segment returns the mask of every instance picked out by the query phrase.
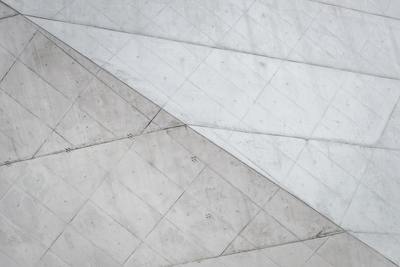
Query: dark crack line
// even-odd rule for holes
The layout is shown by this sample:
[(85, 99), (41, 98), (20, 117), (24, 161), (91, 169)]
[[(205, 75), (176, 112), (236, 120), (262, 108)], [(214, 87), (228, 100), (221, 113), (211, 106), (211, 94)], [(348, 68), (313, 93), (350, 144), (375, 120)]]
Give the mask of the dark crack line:
[(156, 114), (152, 117), (154, 118), (151, 118), (145, 127), (144, 126), (143, 132), (147, 131), (146, 130), (154, 120), (159, 114), (163, 109), (160, 107)]

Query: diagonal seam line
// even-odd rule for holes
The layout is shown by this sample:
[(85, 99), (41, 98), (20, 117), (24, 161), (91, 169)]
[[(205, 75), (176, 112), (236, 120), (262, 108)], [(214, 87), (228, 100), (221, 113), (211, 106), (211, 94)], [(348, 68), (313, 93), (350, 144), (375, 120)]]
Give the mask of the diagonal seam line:
[[(262, 211), (266, 212), (263, 208), (263, 206), (260, 206), (258, 212), (257, 211), (253, 217), (242, 227), (237, 234), (232, 240), (225, 248), (219, 256), (223, 256), (226, 251), (244, 231), (256, 218)], [(271, 199), (275, 197), (275, 195), (282, 189), (279, 187), (277, 187), (276, 191), (272, 194), (266, 202), (266, 203), (270, 201)], [(255, 245), (244, 237), (241, 238), (243, 238), (248, 242), (253, 245), (255, 246)], [(285, 226), (284, 228), (289, 231)], [(278, 222), (279, 224), (281, 223), (279, 222)], [(269, 216), (269, 213), (268, 214)]]
[[(365, 14), (367, 15), (380, 17), (393, 20), (400, 21), (400, 18), (394, 16), (390, 16), (385, 14), (382, 14), (374, 12), (364, 10), (356, 8), (348, 7), (343, 5), (330, 3), (325, 2), (321, 0), (309, 0), (307, 1), (322, 5), (329, 6), (333, 7), (340, 8), (353, 11), (359, 13)], [(390, 6), (386, 7), (389, 8)]]
[(93, 143), (80, 145), (69, 148), (67, 149), (69, 150), (63, 149), (59, 150), (48, 153), (41, 154), (33, 157), (29, 156), (22, 159), (18, 159), (10, 161), (1, 162), (0, 167), (3, 166), (10, 166), (15, 163), (29, 161), (34, 160), (38, 158), (46, 157), (63, 153), (68, 153), (73, 151), (76, 150), (88, 148), (94, 146), (106, 144), (113, 142), (132, 138), (153, 133), (181, 127), (185, 127), (185, 125), (178, 125), (157, 130), (147, 133), (126, 136), (122, 137), (112, 138)]
[(331, 139), (299, 135), (294, 135), (286, 134), (275, 132), (248, 130), (241, 128), (229, 127), (225, 127), (217, 125), (189, 123), (187, 125), (195, 127), (212, 129), (215, 130), (220, 130), (236, 132), (247, 134), (260, 135), (272, 136), (277, 137), (283, 137), (303, 140), (306, 141), (319, 141), (346, 145), (357, 146), (367, 148), (376, 149), (380, 149), (392, 151), (400, 151), (400, 148), (397, 148), (381, 146), (371, 145), (359, 142), (350, 142), (343, 139)]
[(74, 25), (78, 25), (82, 26), (95, 28), (103, 30), (129, 34), (163, 40), (174, 42), (187, 44), (204, 47), (220, 50), (227, 51), (244, 54), (279, 60), (296, 63), (330, 69), (353, 73), (394, 80), (400, 80), (400, 77), (393, 76), (389, 75), (384, 75), (363, 71), (353, 70), (353, 69), (337, 67), (326, 65), (316, 63), (285, 58), (253, 52), (249, 52), (249, 51), (231, 48), (222, 47), (215, 45), (208, 45), (180, 39), (176, 39), (158, 36), (139, 32), (130, 32), (121, 30), (117, 30), (109, 28), (99, 26), (80, 23), (72, 22), (65, 21), (56, 19), (51, 19), (44, 17), (33, 15), (24, 15), (27, 19), (31, 18), (35, 18), (50, 21), (57, 22)]
[(323, 237), (314, 237), (306, 239), (298, 240), (290, 242), (286, 242), (274, 245), (261, 247), (255, 249), (245, 250), (238, 252), (233, 253), (224, 255), (218, 255), (214, 257), (208, 257), (195, 260), (181, 263), (172, 265), (169, 267), (177, 266), (183, 264), (185, 264), (197, 262), (212, 259), (216, 259), (224, 257), (228, 257), (232, 255), (244, 254), (245, 253), (255, 251), (263, 250), (265, 249), (278, 247), (293, 244), (299, 243), (311, 240), (322, 239), (328, 237), (339, 235), (345, 233), (345, 231), (338, 231), (340, 232), (336, 232), (330, 233), (330, 234)]
[(0, 18), (0, 21), (4, 19), (6, 19), (14, 17), (20, 15), (17, 13), (3, 17)]

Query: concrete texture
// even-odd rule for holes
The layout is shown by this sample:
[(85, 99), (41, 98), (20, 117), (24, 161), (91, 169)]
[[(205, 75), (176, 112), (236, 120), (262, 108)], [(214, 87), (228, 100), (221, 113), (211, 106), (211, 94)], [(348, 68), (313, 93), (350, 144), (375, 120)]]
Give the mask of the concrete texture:
[(265, 266), (396, 266), (400, 261), (399, 150), (399, 112), (398, 17), (395, 2), (329, 1), (134, 1), (51, 1), (9, 0), (4, 2), (28, 16), (19, 15), (5, 4), (0, 4), (0, 164), (0, 232), (0, 264), (6, 266)]

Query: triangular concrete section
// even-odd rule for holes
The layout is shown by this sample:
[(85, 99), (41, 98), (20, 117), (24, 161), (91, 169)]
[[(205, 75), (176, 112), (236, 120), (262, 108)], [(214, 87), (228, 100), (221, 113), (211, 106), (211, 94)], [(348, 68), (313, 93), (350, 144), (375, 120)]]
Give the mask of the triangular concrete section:
[(170, 266), (207, 259), (217, 266), (235, 266), (240, 265), (285, 267), (300, 263), (306, 266), (355, 266), (373, 263), (373, 266), (391, 267), (395, 265), (344, 232), (341, 228), (271, 181), (177, 120), (173, 116), (67, 46), (51, 40), (21, 15), (0, 20), (0, 44), (5, 60), (1, 60), (0, 98), (1, 145), (11, 150), (1, 150), (0, 184), (0, 262), (8, 266)]
[(399, 171), (398, 163), (400, 159), (399, 151), (376, 148), (317, 140), (308, 140), (279, 136), (241, 132), (203, 127), (192, 127), (199, 133), (236, 156), (242, 161), (257, 170), (297, 196), (314, 208), (334, 221), (368, 244), (385, 253), (393, 259), (398, 260), (400, 244), (398, 235), (400, 215), (398, 211), (400, 209), (398, 195), (399, 186), (397, 182)]

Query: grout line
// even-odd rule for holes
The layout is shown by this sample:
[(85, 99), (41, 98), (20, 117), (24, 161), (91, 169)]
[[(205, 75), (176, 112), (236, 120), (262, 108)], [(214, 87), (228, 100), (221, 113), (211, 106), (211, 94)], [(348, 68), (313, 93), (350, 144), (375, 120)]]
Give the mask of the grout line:
[[(286, 181), (288, 177), (289, 177), (293, 170), (296, 166), (307, 172), (308, 174), (316, 180), (321, 182), (329, 191), (333, 190), (327, 185), (319, 179), (312, 174), (302, 166), (298, 165), (298, 162), (304, 151), (308, 148), (310, 139), (302, 139), (306, 142), (302, 148), (297, 155), (292, 165), (288, 171), (286, 176), (283, 181)], [(324, 118), (326, 114), (331, 106), (338, 93), (341, 89), (340, 89), (342, 85), (340, 87), (335, 93), (330, 100), (329, 103), (318, 121), (313, 128), (309, 136), (313, 136), (315, 130), (319, 127), (321, 122)], [(337, 194), (334, 190), (332, 193)], [(322, 151), (318, 150), (322, 153), (325, 154)], [(340, 165), (339, 168), (343, 169)], [(348, 172), (344, 170), (346, 173)]]
[(273, 132), (261, 131), (251, 131), (244, 129), (236, 128), (232, 127), (232, 128), (215, 125), (198, 124), (190, 123), (186, 123), (190, 126), (202, 128), (206, 128), (216, 130), (220, 130), (238, 132), (248, 134), (258, 135), (262, 135), (278, 137), (283, 137), (303, 140), (306, 141), (319, 141), (332, 143), (336, 143), (346, 145), (358, 146), (366, 148), (376, 149), (380, 149), (392, 151), (400, 151), (400, 148), (392, 148), (388, 147), (371, 145), (363, 143), (355, 142), (350, 142), (343, 139), (334, 139), (336, 138), (331, 139), (315, 137), (304, 136), (300, 135), (292, 135)]
[(152, 131), (145, 132), (142, 134), (141, 135), (149, 134), (162, 131), (165, 130), (165, 131), (181, 127), (185, 127), (188, 125), (186, 124), (182, 124), (178, 125), (169, 127), (167, 127), (160, 129), (156, 129)]
[[(325, 2), (321, 0), (306, 0), (308, 1), (317, 4), (325, 6), (329, 6), (344, 9), (353, 11), (359, 13), (365, 14), (367, 15), (380, 17), (388, 19), (393, 20), (399, 21), (400, 19), (399, 17), (392, 16), (376, 12), (368, 11), (356, 8), (348, 7), (343, 5)], [(0, 1), (2, 3), (19, 14), (26, 15), (30, 16), (29, 15), (24, 13), (21, 13), (7, 4), (2, 1)], [(57, 11), (56, 15), (66, 8), (68, 6), (64, 6), (63, 8), (58, 11)], [(390, 8), (390, 4), (389, 4), (386, 9)], [(205, 7), (203, 7), (210, 11), (212, 11)], [(146, 16), (145, 17), (149, 19), (151, 19)], [(165, 6), (168, 6), (169, 2), (168, 4)]]
[(383, 126), (380, 134), (379, 137), (375, 143), (380, 141), (384, 135), (389, 125), (392, 118), (393, 118), (393, 114), (394, 114), (397, 108), (399, 108), (400, 110), (400, 94), (397, 99), (395, 104), (394, 104), (392, 109), (388, 116), (386, 121), (384, 125), (384, 128)]
[[(247, 222), (232, 240), (225, 248), (219, 256), (223, 256), (226, 251), (242, 233), (248, 226), (251, 222), (252, 223), (261, 212), (266, 212), (263, 208), (266, 202), (267, 203), (273, 198), (277, 195), (276, 194), (282, 189), (279, 187), (277, 187), (276, 191), (270, 197), (264, 204), (264, 205), (260, 205), (259, 208), (258, 212)], [(251, 244), (255, 246), (252, 242), (248, 241), (247, 238), (241, 237), (243, 238)], [(290, 231), (279, 222), (277, 222), (281, 225), (287, 230)], [(271, 216), (269, 213), (268, 214)]]
[[(115, 219), (113, 215), (109, 213), (105, 210), (92, 199), (88, 199), (91, 201), (92, 205), (94, 205), (122, 227), (128, 231), (139, 240), (139, 243), (126, 259), (125, 258), (124, 265), (129, 259), (142, 244), (145, 243), (144, 240), (147, 236), (153, 229), (153, 227), (148, 234), (146, 234), (144, 238), (142, 238), (133, 232), (121, 223), (116, 219)], [(161, 220), (163, 216), (163, 214), (154, 207), (151, 205), (144, 199), (135, 192), (129, 187), (127, 186), (118, 179), (114, 179), (114, 181), (123, 187), (138, 199), (142, 202), (149, 208), (160, 216), (159, 220)], [(93, 195), (94, 196), (97, 191), (102, 185), (104, 183), (108, 180), (112, 182), (110, 178), (106, 176), (104, 180), (100, 185), (95, 191)], [(122, 161), (124, 157), (125, 157), (127, 153), (129, 153), (132, 148), (132, 145), (129, 150), (127, 152), (121, 159)], [(164, 257), (157, 252), (153, 250), (153, 251), (159, 255), (164, 258)], [(158, 224), (159, 222), (155, 223)]]
[[(63, 228), (53, 241), (50, 244), (43, 253), (37, 261), (36, 263), (35, 261), (35, 265), (40, 263), (40, 262), (47, 254), (50, 250), (51, 248), (64, 232), (67, 227), (70, 224), (66, 223)], [(58, 255), (54, 253), (63, 263), (65, 261), (58, 256)], [(41, 202), (39, 203), (43, 206), (44, 206)]]
[(396, 235), (400, 236), (400, 232), (396, 233), (397, 232), (380, 232), (364, 231), (355, 231), (357, 230), (346, 229), (346, 232), (358, 234), (375, 235), (381, 235), (385, 236)]
[[(359, 180), (355, 179), (357, 183), (357, 185), (353, 192), (352, 193), (347, 205), (343, 212), (339, 222), (338, 223), (339, 225), (343, 225), (343, 221), (344, 221), (349, 210), (353, 203), (353, 201), (355, 198), (361, 186), (365, 186), (364, 185), (361, 177)], [(372, 164), (371, 161), (374, 155), (374, 153), (371, 153), (368, 158), (368, 160), (364, 170), (363, 171), (361, 176), (364, 176), (370, 165)]]
[[(115, 262), (119, 263), (119, 260), (115, 259), (113, 255), (106, 251), (102, 248), (97, 246), (91, 239), (87, 237), (72, 224), (73, 221), (88, 204), (89, 203), (99, 209), (105, 214), (113, 221), (119, 225), (139, 240), (142, 240), (130, 231), (130, 230), (123, 226), (105, 211), (97, 205), (91, 199), (98, 189), (103, 185), (106, 180), (108, 175), (111, 170), (103, 170), (105, 171), (101, 181), (93, 191), (89, 194), (84, 196), (79, 192), (85, 199), (81, 206), (75, 211), (75, 213), (65, 225), (62, 231), (52, 243), (49, 247), (48, 250), (52, 249), (51, 248), (58, 239), (65, 231), (69, 227), (73, 229), (82, 237), (91, 243), (95, 247), (103, 251), (107, 255), (112, 258)], [(112, 169), (117, 165), (128, 152), (133, 145), (134, 144), (133, 140), (128, 149), (121, 155), (118, 161)], [(42, 255), (44, 256), (47, 251)]]
[(261, 250), (278, 247), (292, 244), (299, 243), (312, 240), (320, 239), (324, 238), (338, 235), (346, 233), (343, 231), (339, 231), (341, 232), (334, 232), (322, 237), (315, 237), (299, 240), (288, 242), (286, 242), (274, 245), (266, 246), (259, 247), (255, 249), (251, 249), (245, 250), (239, 252), (235, 252), (230, 254), (223, 255), (219, 255), (212, 257), (207, 257), (199, 259), (193, 260), (195, 261), (190, 261), (172, 265), (169, 267), (177, 266), (183, 264), (198, 262), (206, 260), (215, 259), (222, 257), (226, 257), (239, 254), (255, 251)]
[(63, 4), (62, 8), (61, 8), (58, 10), (56, 12), (52, 17), (56, 17), (57, 16), (67, 8), (73, 5), (76, 0), (69, 0), (71, 1), (67, 4)]
[(138, 32), (131, 32), (120, 30), (116, 30), (100, 26), (64, 21), (55, 19), (51, 19), (44, 17), (32, 15), (23, 15), (29, 18), (34, 18), (67, 24), (84, 26), (104, 30), (133, 35), (150, 38), (186, 44), (214, 49), (233, 52), (238, 53), (267, 58), (284, 61), (301, 64), (324, 68), (334, 70), (353, 73), (357, 74), (366, 75), (374, 77), (394, 80), (399, 81), (400, 77), (397, 77), (389, 75), (384, 75), (362, 71), (359, 71), (351, 69), (337, 67), (310, 62), (291, 59), (254, 52), (249, 52), (249, 51), (221, 46), (197, 43), (190, 41), (158, 36), (150, 34)]
[(32, 157), (31, 156), (20, 159), (2, 162), (0, 163), (0, 167), (5, 166), (9, 166), (16, 163), (21, 162), (29, 161), (44, 157), (46, 157), (63, 153), (68, 153), (77, 150), (88, 148), (94, 146), (101, 145), (113, 142), (118, 141), (129, 139), (152, 133), (185, 126), (186, 125), (181, 125), (177, 126), (169, 127), (146, 133), (133, 134), (129, 134), (126, 136), (107, 139), (97, 142), (75, 146), (68, 148), (47, 153)]
[[(307, 1), (322, 5), (327, 6), (339, 8), (349, 10), (356, 12), (361, 13), (368, 15), (380, 17), (393, 20), (400, 21), (400, 18), (383, 14), (373, 12), (355, 8), (349, 7), (344, 6), (344, 5), (329, 3), (319, 0), (309, 0)], [(389, 8), (390, 6), (386, 7)]]
[[(178, 229), (178, 231), (186, 235), (187, 235), (184, 231), (173, 222), (168, 219), (167, 216), (168, 214), (182, 197), (186, 192), (189, 187), (194, 183), (207, 167), (205, 164), (202, 169), (193, 179), (186, 187), (178, 197), (171, 205), (162, 215), (160, 219), (146, 235), (142, 240), (146, 240), (148, 236), (152, 233), (163, 220), (167, 220), (167, 221)], [(160, 255), (160, 253), (149, 245), (143, 241), (146, 245), (158, 254)], [(208, 251), (208, 249), (202, 245), (198, 245), (206, 251)], [(190, 243), (194, 242), (193, 238), (189, 238)], [(131, 256), (136, 250), (128, 257), (127, 261)], [(166, 260), (169, 262), (168, 258)], [(191, 194), (190, 197), (192, 197)], [(165, 258), (164, 255), (163, 258)], [(124, 264), (126, 263), (125, 261)]]
[[(28, 113), (34, 117), (44, 126), (50, 129), (51, 130), (53, 130), (51, 125), (50, 125), (46, 122), (42, 120), (43, 119), (34, 113), (24, 105), (21, 102), (8, 92), (2, 88), (0, 88), (1, 91), (16, 103), (23, 109)], [(15, 89), (14, 87), (13, 89)]]
[(152, 117), (154, 118), (151, 118), (144, 128), (143, 127), (142, 133), (145, 133), (147, 128), (148, 128), (153, 121), (159, 114), (163, 109), (160, 107), (156, 114)]
[(39, 153), (43, 146), (47, 143), (54, 133), (58, 135), (64, 140), (71, 145), (74, 145), (62, 135), (56, 131), (56, 129), (62, 122), (67, 115), (72, 109), (79, 98), (78, 96), (75, 100), (70, 103), (70, 105), (63, 114), (58, 121), (54, 126), (55, 127), (49, 127), (51, 130), (47, 136), (43, 141), (42, 143), (37, 149), (34, 153), (32, 157), (33, 158)]
[[(36, 27), (33, 23), (32, 25), (34, 29), (35, 27), (35, 30), (30, 38), (26, 43), (19, 53), (15, 56), (19, 62), (19, 59), (27, 48), (32, 42), (36, 35), (37, 35), (38, 31), (38, 27)], [(21, 17), (23, 18), (25, 22), (30, 23), (30, 20), (29, 20), (24, 16)]]
[[(41, 126), (45, 128), (46, 132), (48, 135), (34, 152), (32, 156), (27, 156), (26, 158), (28, 159), (34, 157), (47, 140), (47, 139), (51, 134), (54, 130), (52, 126), (41, 120), (43, 119), (38, 116), (39, 115), (34, 114), (31, 110), (26, 107), (11, 95), (7, 92), (1, 88), (0, 89), (1, 93), (2, 92), (15, 102), (15, 103), (32, 116), (34, 117), (40, 122)], [(3, 165), (8, 165), (13, 162), (16, 161), (20, 161), (18, 160), (10, 160), (12, 161), (8, 161), (0, 163), (0, 167)], [(63, 139), (69, 143), (65, 138), (60, 135)], [(8, 138), (12, 139), (11, 137)]]
[(17, 13), (3, 17), (0, 18), (0, 21), (4, 19), (6, 19), (14, 17), (20, 15)]
[[(314, 250), (305, 262), (306, 265), (316, 254), (318, 254), (317, 252), (322, 248), (329, 239), (330, 238), (326, 238), (326, 240), (325, 240), (315, 249)], [(324, 261), (326, 260), (324, 259), (323, 259)]]
[(45, 204), (45, 203), (24, 189), (19, 186), (18, 183), (20, 180), (20, 178), (17, 178), (10, 187), (0, 200), (1, 201), (7, 196), (10, 191), (14, 189), (15, 190), (20, 191), (29, 198), (38, 206), (44, 209), (48, 212), (50, 213), (56, 218), (62, 222), (63, 226), (62, 230), (49, 245), (44, 244), (37, 235), (32, 234), (28, 232), (27, 231), (27, 230), (6, 217), (5, 214), (1, 213), (2, 216), (6, 218), (7, 221), (15, 227), (16, 227), (22, 232), (26, 234), (31, 238), (38, 242), (41, 246), (46, 247), (45, 251), (43, 253), (35, 264), (39, 263), (40, 261), (47, 253), (59, 237), (61, 236), (65, 229), (69, 224), (70, 223), (66, 221), (62, 218)]
[(12, 55), (12, 56), (14, 60), (13, 62), (5, 73), (4, 73), (3, 77), (0, 78), (0, 85), (1, 85), (5, 78), (13, 68), (16, 63), (18, 59), (19, 58), (17, 58)]
[[(17, 230), (27, 236), (38, 245), (44, 248), (46, 248), (43, 253), (36, 262), (35, 261), (33, 266), (37, 266), (36, 264), (40, 262), (41, 259), (47, 251), (48, 250), (46, 246), (40, 239), (37, 235), (32, 234), (26, 230), (26, 229), (19, 225), (15, 223), (8, 217), (4, 214), (0, 212), (0, 219), (3, 219), (9, 226), (10, 227)], [(15, 262), (18, 259), (14, 256), (16, 255), (9, 254), (2, 249), (0, 251), (6, 255), (10, 258)], [(47, 207), (46, 207), (40, 203), (38, 203), (42, 206), (47, 209)], [(23, 258), (21, 262), (25, 262)], [(26, 192), (22, 190), (24, 193)], [(22, 265), (20, 266), (24, 266), (26, 265)], [(58, 234), (57, 239), (59, 236)], [(19, 266), (21, 265), (16, 265)]]

